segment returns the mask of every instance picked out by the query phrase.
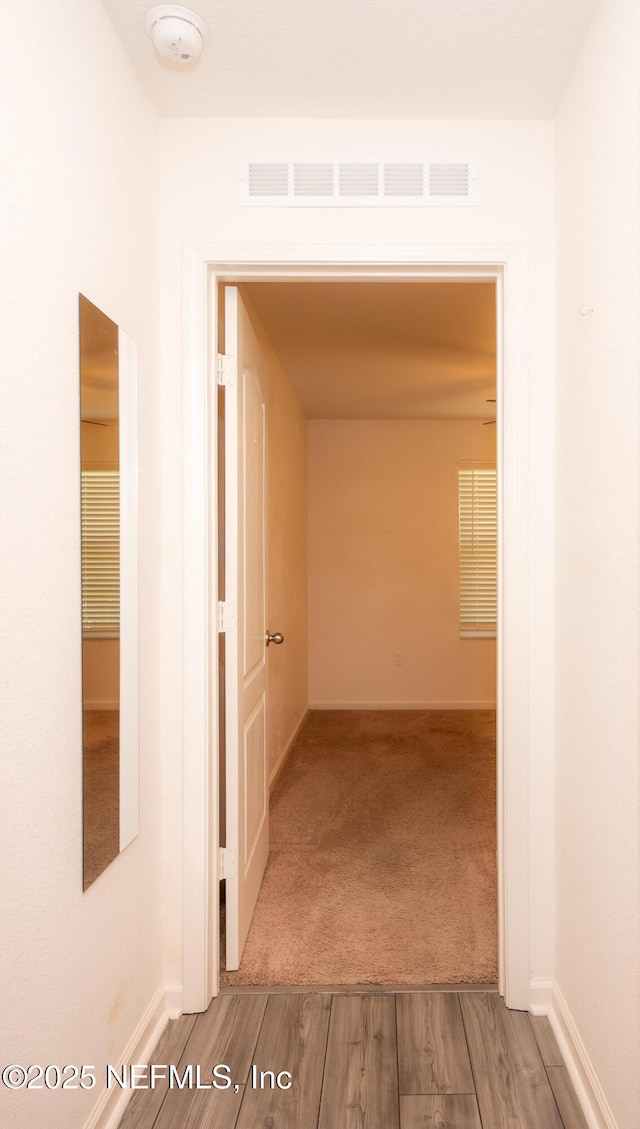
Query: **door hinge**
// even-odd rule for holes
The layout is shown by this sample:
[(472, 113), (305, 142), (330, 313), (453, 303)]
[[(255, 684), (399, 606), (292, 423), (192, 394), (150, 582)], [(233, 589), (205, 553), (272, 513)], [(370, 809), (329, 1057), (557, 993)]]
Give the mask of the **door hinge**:
[(218, 353), (216, 356), (216, 362), (217, 384), (223, 386), (234, 385), (236, 381), (236, 361), (234, 356)]
[(237, 852), (229, 848), (219, 848), (219, 880), (230, 879), (237, 877)]
[(224, 633), (234, 631), (236, 627), (236, 609), (235, 604), (227, 601), (218, 601), (218, 633)]

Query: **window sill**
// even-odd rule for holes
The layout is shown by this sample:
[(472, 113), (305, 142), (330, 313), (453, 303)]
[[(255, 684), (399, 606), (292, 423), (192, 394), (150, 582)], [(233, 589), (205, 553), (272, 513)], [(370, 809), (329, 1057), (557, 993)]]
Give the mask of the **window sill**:
[(496, 638), (496, 630), (470, 630), (464, 631), (460, 631), (460, 639), (473, 638)]

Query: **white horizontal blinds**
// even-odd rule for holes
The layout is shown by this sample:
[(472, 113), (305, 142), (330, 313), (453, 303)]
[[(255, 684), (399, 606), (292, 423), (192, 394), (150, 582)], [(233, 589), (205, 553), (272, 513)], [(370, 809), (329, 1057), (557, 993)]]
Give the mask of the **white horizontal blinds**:
[(83, 633), (110, 633), (119, 631), (120, 605), (119, 548), (119, 472), (115, 470), (83, 470), (81, 476), (82, 532), (82, 621)]
[(492, 632), (496, 631), (497, 605), (497, 487), (495, 467), (458, 467), (459, 500), (460, 612), (460, 630), (462, 634)]

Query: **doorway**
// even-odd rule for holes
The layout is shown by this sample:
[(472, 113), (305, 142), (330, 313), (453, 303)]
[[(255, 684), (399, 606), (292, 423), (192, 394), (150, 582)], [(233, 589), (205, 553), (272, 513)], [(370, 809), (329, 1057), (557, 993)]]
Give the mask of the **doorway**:
[[(251, 283), (226, 288), (228, 360), (237, 373), (224, 398), (241, 403), (228, 420), (231, 478), (239, 456), (248, 469), (260, 437), (256, 425), (235, 440), (236, 416), (243, 419), (258, 375), (264, 382), (267, 499), (264, 549), (258, 544), (243, 500), (248, 490), (229, 485), (227, 553), (232, 581), (237, 568), (236, 543), (256, 542), (229, 597), (237, 604), (237, 628), (230, 635), (229, 677), (235, 679), (238, 646), (247, 648), (241, 697), (229, 686), (229, 839), (223, 839), (234, 858), (234, 875), (228, 882), (223, 984), (497, 982), (495, 791), (496, 610), (495, 437), (496, 299), (494, 282), (313, 282)], [(267, 680), (265, 777), (271, 782), (287, 757), (267, 814), (254, 791), (257, 778), (256, 731), (263, 723), (249, 686), (258, 674)], [(266, 617), (247, 633), (241, 591), (246, 578), (259, 575), (266, 556)], [(284, 633), (284, 645), (251, 652), (261, 626)], [(257, 861), (264, 878), (259, 894), (251, 872)], [(461, 488), (465, 502), (463, 535), (458, 520)], [(246, 755), (252, 770), (240, 784)], [(247, 495), (262, 493), (261, 476)]]
[[(320, 256), (316, 248), (247, 253), (247, 248), (222, 253), (218, 247), (191, 247), (185, 259), (186, 306), (189, 316), (185, 340), (185, 450), (184, 482), (188, 501), (185, 525), (185, 554), (190, 581), (185, 596), (185, 675), (184, 692), (185, 768), (185, 857), (190, 862), (184, 890), (184, 1009), (201, 1010), (218, 990), (217, 904), (214, 896), (220, 867), (217, 852), (217, 758), (213, 753), (218, 711), (211, 690), (216, 651), (211, 645), (215, 623), (210, 611), (217, 595), (212, 559), (217, 516), (210, 485), (215, 476), (215, 405), (209, 384), (211, 340), (215, 340), (218, 284), (270, 278), (463, 279), (495, 280), (498, 298), (498, 463), (509, 486), (499, 502), (500, 612), (500, 659), (498, 674), (498, 796), (499, 988), (510, 1006), (528, 1007), (527, 809), (526, 788), (528, 756), (526, 694), (528, 674), (526, 564), (527, 461), (525, 404), (517, 380), (521, 340), (522, 276), (518, 250), (499, 250), (488, 264), (484, 252), (474, 247), (438, 254), (416, 248), (375, 251), (327, 248)], [(202, 635), (203, 612), (209, 627)]]

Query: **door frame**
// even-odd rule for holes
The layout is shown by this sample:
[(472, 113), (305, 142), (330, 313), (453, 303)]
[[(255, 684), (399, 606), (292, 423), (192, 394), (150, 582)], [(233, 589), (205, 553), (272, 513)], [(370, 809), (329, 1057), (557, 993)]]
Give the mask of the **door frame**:
[(529, 843), (529, 583), (528, 579), (529, 465), (527, 413), (526, 292), (526, 250), (520, 245), (416, 246), (222, 244), (215, 241), (185, 244), (182, 264), (183, 556), (183, 1012), (203, 1011), (219, 990), (219, 797), (217, 573), (218, 506), (217, 501), (217, 396), (218, 284), (287, 279), (397, 281), (423, 280), (492, 281), (496, 283), (498, 528), (497, 803), (499, 990), (509, 1007), (527, 1010), (530, 1002)]

